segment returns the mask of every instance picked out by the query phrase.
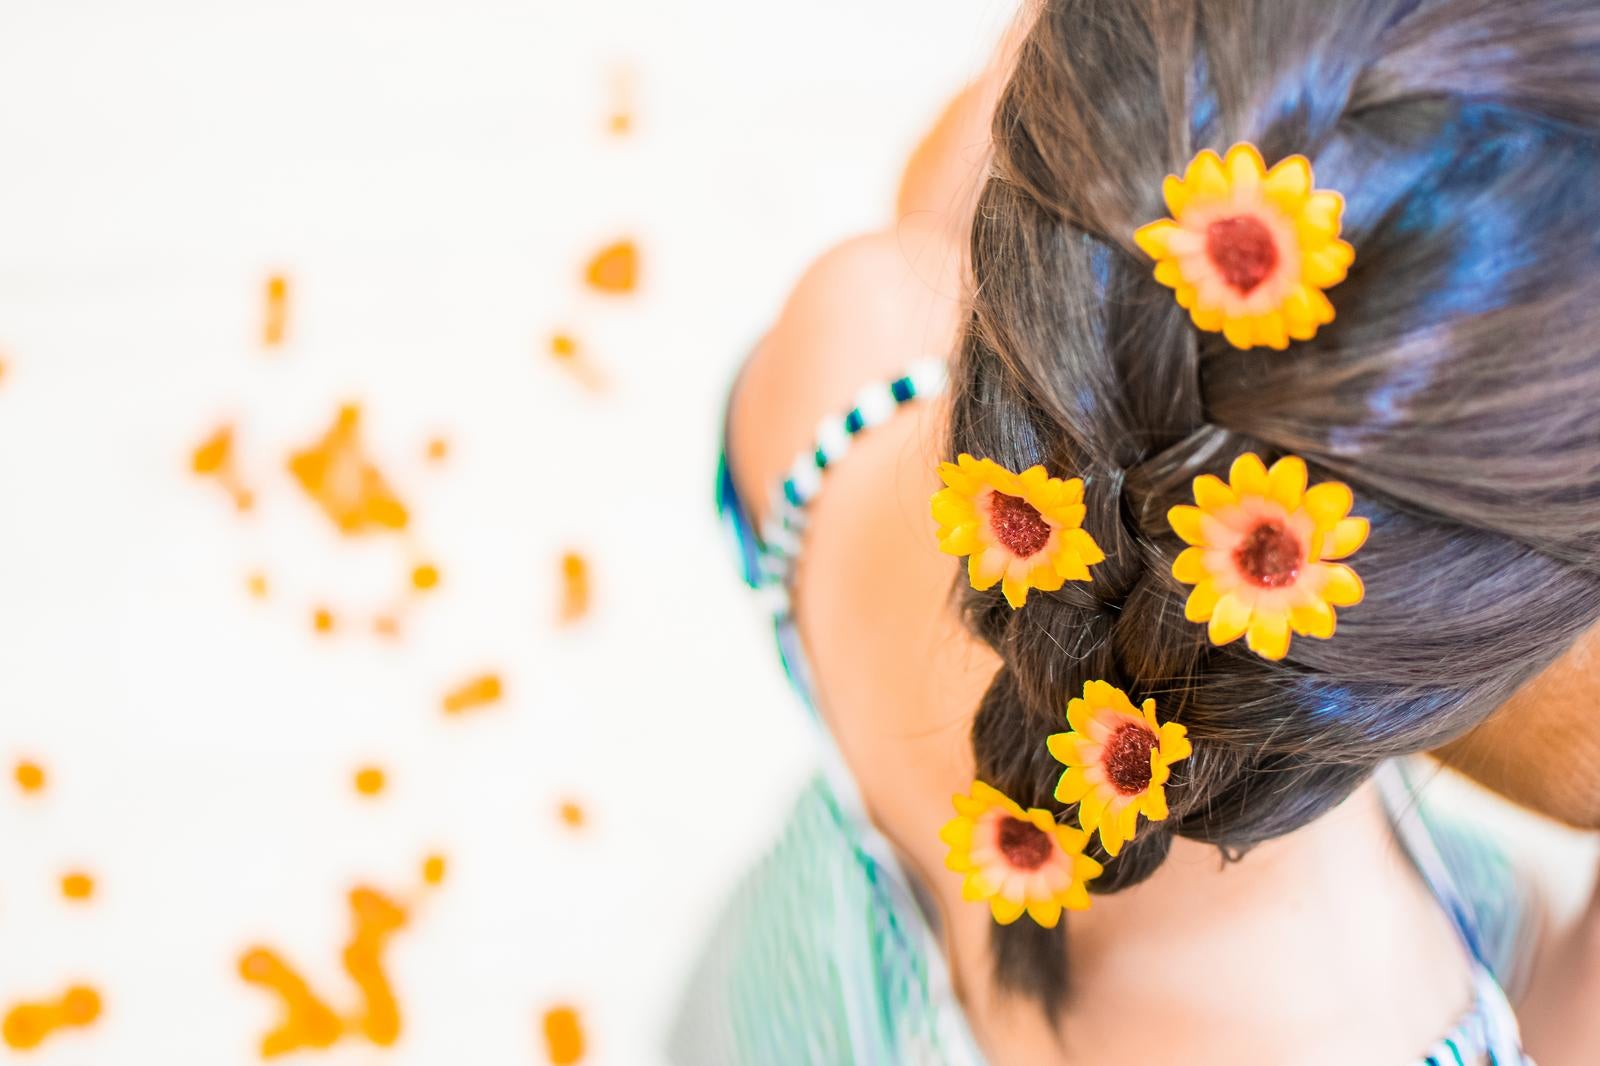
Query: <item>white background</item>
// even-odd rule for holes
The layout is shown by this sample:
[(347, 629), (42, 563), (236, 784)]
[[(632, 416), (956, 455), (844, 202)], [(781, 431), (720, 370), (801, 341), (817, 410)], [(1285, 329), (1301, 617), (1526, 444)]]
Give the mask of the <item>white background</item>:
[[(277, 1007), (234, 972), (244, 946), (271, 943), (340, 1009), (355, 997), (338, 964), (352, 883), (414, 893), (425, 853), (448, 855), (449, 873), (389, 952), (406, 1030), (391, 1052), (355, 1042), (288, 1062), (435, 1064), (541, 1063), (540, 1013), (557, 1001), (581, 1009), (593, 1063), (653, 1063), (682, 970), (738, 870), (773, 832), (809, 764), (808, 738), (712, 516), (720, 395), (737, 362), (809, 259), (839, 238), (889, 221), (900, 164), (947, 97), (982, 63), (1008, 12), (999, 0), (592, 2), (5, 0), (0, 8), (0, 723), (0, 1010), (86, 980), (103, 992), (101, 1022), (17, 1059), (44, 1066), (221, 1066), (249, 1062)], [(319, 638), (308, 621), (320, 601), (353, 624), (400, 587), (407, 555), (383, 539), (343, 540), (285, 473), (286, 454), (318, 438), (345, 399), (362, 402), (366, 444), (412, 510), (415, 539), (442, 568), (443, 582), (390, 644), (353, 625)], [(229, 419), (258, 508), (246, 518), (188, 469), (193, 446)], [(639, 241), (643, 285), (631, 299), (586, 294), (579, 281), (589, 252), (619, 236)], [(559, 553), (571, 546), (590, 555), (597, 585), (593, 617), (571, 633), (554, 626)], [(281, 268), (294, 286), (290, 343), (270, 356), (258, 344), (262, 279)], [(543, 354), (554, 329), (578, 335), (614, 386), (591, 396)], [(439, 712), (446, 688), (491, 668), (506, 680), (503, 704), (456, 720)], [(634, 134), (606, 132), (617, 68), (635, 72)], [(349, 775), (368, 760), (388, 769), (390, 789), (376, 801), (355, 796)], [(22, 756), (47, 767), (49, 790), (23, 798), (9, 779)], [(96, 875), (96, 900), (70, 906), (56, 886), (69, 867)], [(554, 815), (569, 795), (589, 810), (589, 828), (574, 835)], [(421, 453), (434, 433), (450, 439), (449, 461), (430, 467)], [(245, 575), (261, 568), (272, 584), (265, 602), (246, 595)]]

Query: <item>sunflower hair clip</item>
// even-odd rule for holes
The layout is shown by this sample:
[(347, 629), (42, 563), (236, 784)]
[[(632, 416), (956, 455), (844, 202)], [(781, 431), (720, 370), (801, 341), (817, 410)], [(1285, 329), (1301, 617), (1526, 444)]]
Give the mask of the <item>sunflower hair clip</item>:
[(1105, 561), (1105, 554), (1082, 525), (1085, 514), (1082, 480), (1052, 478), (1041, 464), (1016, 473), (992, 461), (962, 453), (954, 463), (942, 462), (938, 471), (945, 487), (931, 497), (931, 512), (939, 527), (938, 542), (942, 552), (968, 558), (968, 576), (972, 588), (983, 591), (1001, 583), (1004, 596), (1014, 610), (1024, 606), (1030, 589), (1057, 591), (1068, 581), (1091, 581), (1089, 567)]
[(1344, 281), (1356, 253), (1340, 236), (1344, 199), (1337, 191), (1315, 189), (1311, 163), (1302, 155), (1291, 155), (1269, 169), (1257, 147), (1239, 142), (1222, 157), (1209, 148), (1196, 154), (1181, 177), (1168, 175), (1161, 190), (1171, 216), (1140, 227), (1133, 235), (1136, 245), (1155, 260), (1154, 278), (1171, 290), (1198, 330), (1222, 333), (1229, 344), (1244, 351), (1259, 345), (1284, 351), (1291, 340), (1308, 341), (1336, 315), (1324, 291)]
[(1343, 561), (1363, 546), (1371, 529), (1367, 518), (1349, 515), (1355, 499), (1348, 485), (1333, 480), (1308, 487), (1307, 464), (1297, 456), (1284, 456), (1268, 468), (1256, 454), (1246, 452), (1233, 462), (1227, 482), (1209, 473), (1193, 479), (1194, 505), (1175, 505), (1167, 515), (1172, 529), (1187, 545), (1171, 565), (1176, 580), (1192, 586), (1184, 610), (1188, 621), (1206, 624), (1210, 641), (1219, 647), (1244, 636), (1250, 650), (1269, 660), (1282, 660), (1290, 650), (1291, 634), (1326, 639), (1334, 636), (1337, 620), (1336, 608), (1354, 606), (1364, 599), (1364, 585), (1354, 570)]

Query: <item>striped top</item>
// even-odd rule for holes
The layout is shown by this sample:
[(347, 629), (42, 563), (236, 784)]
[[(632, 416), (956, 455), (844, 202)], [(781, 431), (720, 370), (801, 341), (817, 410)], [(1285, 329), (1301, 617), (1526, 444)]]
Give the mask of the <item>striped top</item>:
[[(821, 491), (825, 472), (848, 453), (852, 439), (891, 418), (901, 406), (942, 392), (946, 381), (943, 363), (927, 360), (889, 383), (860, 390), (851, 409), (819, 424), (814, 445), (800, 454), (775, 489), (759, 531), (732, 481), (725, 450), (718, 472), (718, 506), (736, 544), (744, 579), (769, 607), (782, 664), (817, 729), (821, 769), (800, 797), (778, 841), (736, 890), (696, 968), (670, 1040), (671, 1059), (684, 1064), (874, 1063), (981, 1066), (985, 1063), (956, 996), (942, 951), (936, 910), (870, 819), (842, 756), (816, 711), (813, 685), (792, 612), (790, 586), (803, 543), (807, 504)], [(1379, 771), (1380, 785), (1399, 840), (1450, 918), (1473, 970), (1474, 1004), (1456, 1026), (1415, 1061), (1415, 1066), (1526, 1066), (1513, 1013), (1497, 978), (1518, 957), (1530, 917), (1519, 901), (1511, 866), (1488, 840), (1429, 813), (1417, 795), (1407, 765), (1397, 760)]]

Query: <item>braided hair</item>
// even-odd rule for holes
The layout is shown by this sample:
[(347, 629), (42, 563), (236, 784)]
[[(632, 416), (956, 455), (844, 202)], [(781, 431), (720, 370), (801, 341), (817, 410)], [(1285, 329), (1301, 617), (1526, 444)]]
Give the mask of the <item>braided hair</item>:
[[(1024, 43), (994, 119), (995, 160), (973, 223), (971, 315), (956, 358), (948, 450), (1085, 480), (1086, 527), (1109, 556), (1088, 581), (1033, 596), (1016, 612), (993, 592), (962, 592), (966, 624), (1003, 659), (972, 726), (977, 775), (1020, 803), (1077, 818), (1051, 795), (1061, 770), (1043, 744), (1087, 679), (1105, 679), (1187, 727), (1195, 749), (1172, 773), (1169, 819), (1146, 824), (1115, 860), (1090, 845), (1107, 870), (1089, 890), (1113, 893), (1150, 877), (1179, 836), (1216, 845), (1226, 859), (1307, 824), (1345, 799), (1385, 758), (1432, 748), (1470, 729), (1600, 618), (1600, 182), (1600, 8), (1585, 0), (1048, 0)], [(1199, 148), (1254, 142), (1270, 161), (1301, 152), (1346, 199), (1345, 236), (1359, 251), (1330, 326), (1286, 352), (1239, 350), (1194, 329), (1131, 240), (1138, 225), (1162, 216), (1161, 183)], [(1269, 662), (1235, 645), (1217, 648), (1184, 615), (1185, 588), (1170, 575), (1180, 544), (1164, 517), (1200, 472), (1221, 473), (1242, 452), (1305, 457), (1314, 477), (1348, 482), (1374, 529), (1360, 561), (1368, 595), (1330, 641), (1297, 640), (1284, 662)], [(1065, 929), (1022, 923), (993, 929), (997, 982), (1057, 1013), (1067, 991)]]

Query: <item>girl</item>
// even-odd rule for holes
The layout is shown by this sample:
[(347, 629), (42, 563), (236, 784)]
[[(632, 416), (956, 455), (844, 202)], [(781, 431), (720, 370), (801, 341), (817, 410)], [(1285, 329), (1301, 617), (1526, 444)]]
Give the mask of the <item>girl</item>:
[[(1534, 965), (1537, 921), (1504, 861), (1478, 833), (1442, 822), (1417, 802), (1414, 756), (1465, 735), (1498, 708), (1514, 742), (1518, 693), (1559, 691), (1568, 712), (1595, 706), (1600, 574), (1600, 11), (1585, 0), (1052, 0), (1025, 16), (998, 66), (997, 93), (974, 92), (951, 115), (992, 113), (992, 141), (973, 209), (960, 207), (960, 152), (933, 155), (904, 196), (911, 211), (894, 232), (848, 242), (812, 267), (743, 374), (730, 409), (722, 504), (741, 536), (748, 579), (773, 597), (785, 665), (836, 743), (774, 852), (751, 877), (718, 930), (675, 1038), (680, 1061), (699, 1063), (1520, 1063), (1525, 1043), (1545, 1066), (1594, 1061), (1600, 909)], [(1592, 797), (1595, 723), (1580, 718), (1564, 744), (1508, 745), (1509, 778), (1562, 780), (1559, 796)], [(1523, 1035), (1509, 997), (1528, 988)]]

